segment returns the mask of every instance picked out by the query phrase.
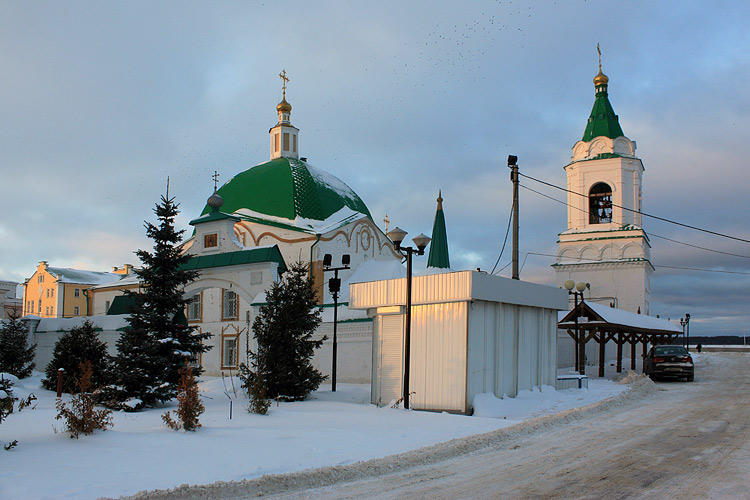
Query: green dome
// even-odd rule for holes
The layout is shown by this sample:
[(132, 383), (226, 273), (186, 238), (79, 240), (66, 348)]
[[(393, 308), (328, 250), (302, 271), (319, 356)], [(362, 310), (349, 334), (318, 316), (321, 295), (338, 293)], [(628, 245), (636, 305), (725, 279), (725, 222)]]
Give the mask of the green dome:
[[(217, 194), (223, 199), (222, 212), (243, 215), (243, 211), (256, 212), (258, 216), (269, 216), (292, 220), (298, 218), (324, 221), (340, 210), (345, 207), (370, 217), (370, 212), (360, 198), (350, 187), (334, 176), (314, 167), (299, 159), (281, 157), (256, 166), (238, 174), (218, 189)], [(206, 205), (201, 215), (210, 213), (211, 207)]]

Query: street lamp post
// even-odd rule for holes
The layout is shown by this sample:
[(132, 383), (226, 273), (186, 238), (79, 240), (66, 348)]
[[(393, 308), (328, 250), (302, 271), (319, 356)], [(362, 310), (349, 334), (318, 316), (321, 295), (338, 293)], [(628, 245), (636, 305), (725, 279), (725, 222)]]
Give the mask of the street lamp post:
[(401, 244), (407, 233), (397, 227), (389, 231), (388, 235), (393, 242), (396, 250), (400, 252), (406, 252), (407, 268), (406, 312), (404, 335), (404, 363), (403, 386), (403, 400), (405, 409), (409, 409), (409, 387), (410, 365), (410, 344), (411, 328), (412, 280), (412, 255), (416, 253), (418, 255), (424, 255), (425, 249), (431, 240), (431, 238), (423, 234), (419, 235), (412, 240), (417, 248), (409, 247), (403, 247)]
[(331, 372), (332, 388), (332, 392), (336, 392), (337, 360), (337, 320), (338, 296), (341, 286), (341, 280), (338, 276), (338, 271), (349, 269), (350, 259), (350, 255), (345, 253), (342, 257), (342, 266), (338, 267), (331, 267), (332, 262), (332, 258), (331, 254), (325, 254), (323, 262), (324, 268), (324, 272), (330, 271), (334, 271), (334, 277), (329, 279), (329, 291), (331, 292), (334, 302), (333, 340), (332, 343), (332, 368)]
[(690, 314), (686, 312), (685, 317), (686, 337), (686, 349), (689, 353), (689, 330)]
[(577, 283), (570, 279), (565, 281), (564, 288), (568, 290), (569, 296), (571, 293), (574, 297), (575, 325), (576, 337), (578, 345), (578, 365), (577, 369), (581, 375), (585, 375), (585, 343), (581, 337), (579, 329), (579, 324), (578, 299), (580, 294), (581, 303), (583, 303), (583, 293), (586, 288), (590, 288), (590, 284), (581, 282)]
[(680, 320), (679, 321), (682, 328), (682, 334), (683, 332), (682, 341), (684, 347), (686, 345), (685, 332), (685, 328), (687, 324), (687, 322), (685, 318), (680, 318)]

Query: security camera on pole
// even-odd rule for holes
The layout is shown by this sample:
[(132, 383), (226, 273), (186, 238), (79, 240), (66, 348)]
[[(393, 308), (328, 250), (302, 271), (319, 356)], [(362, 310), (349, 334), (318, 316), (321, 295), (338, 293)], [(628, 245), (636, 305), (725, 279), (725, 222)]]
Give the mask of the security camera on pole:
[(332, 261), (332, 254), (325, 254), (323, 262), (324, 268), (324, 272), (330, 271), (334, 271), (334, 277), (329, 279), (329, 290), (332, 295), (334, 302), (333, 341), (332, 342), (332, 368), (331, 372), (332, 388), (332, 392), (336, 392), (337, 360), (337, 320), (338, 298), (341, 287), (341, 280), (338, 276), (338, 271), (350, 269), (350, 255), (345, 253), (342, 257), (342, 266), (338, 267), (331, 267)]

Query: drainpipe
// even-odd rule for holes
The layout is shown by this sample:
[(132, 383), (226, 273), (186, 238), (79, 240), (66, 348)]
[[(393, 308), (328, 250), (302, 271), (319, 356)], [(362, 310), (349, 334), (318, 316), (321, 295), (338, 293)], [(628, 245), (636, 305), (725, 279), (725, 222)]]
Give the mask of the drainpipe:
[(82, 292), (86, 299), (86, 316), (88, 317), (90, 316), (89, 305), (89, 289), (82, 288)]
[[(313, 251), (316, 245), (319, 243), (321, 236), (320, 234), (316, 234), (316, 241), (311, 245), (310, 250), (309, 266), (308, 273), (309, 279), (313, 281), (313, 271), (312, 267), (313, 259)], [(324, 283), (321, 283), (322, 292), (321, 295), (321, 306), (324, 302)]]

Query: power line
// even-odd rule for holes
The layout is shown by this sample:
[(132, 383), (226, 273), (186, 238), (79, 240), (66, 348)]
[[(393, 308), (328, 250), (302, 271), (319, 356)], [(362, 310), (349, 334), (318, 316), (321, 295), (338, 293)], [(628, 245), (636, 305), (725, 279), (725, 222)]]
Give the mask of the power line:
[[(705, 247), (681, 241), (662, 236), (649, 231), (647, 235), (659, 238), (672, 242), (690, 247), (720, 254), (742, 258), (750, 259), (750, 256), (732, 253)], [(575, 209), (581, 211), (585, 212), (585, 210), (575, 206), (571, 205), (564, 201), (555, 198), (540, 192), (521, 184), (522, 187), (534, 193), (551, 200)]]
[[(504, 240), (502, 245), (500, 253), (496, 261), (495, 265), (494, 265), (490, 274), (494, 274), (496, 268), (501, 258), (505, 248), (510, 229), (512, 220), (513, 209), (513, 205), (511, 203), (511, 209), (510, 213), (507, 227)], [(503, 269), (507, 267), (506, 265)]]
[[(612, 206), (644, 216), (665, 222), (714, 235), (747, 243), (750, 243), (750, 240), (745, 239), (694, 226), (675, 221), (636, 210), (632, 209), (612, 203)], [(583, 197), (588, 198), (587, 195), (563, 188), (521, 173), (518, 174), (529, 179), (554, 188)]]

